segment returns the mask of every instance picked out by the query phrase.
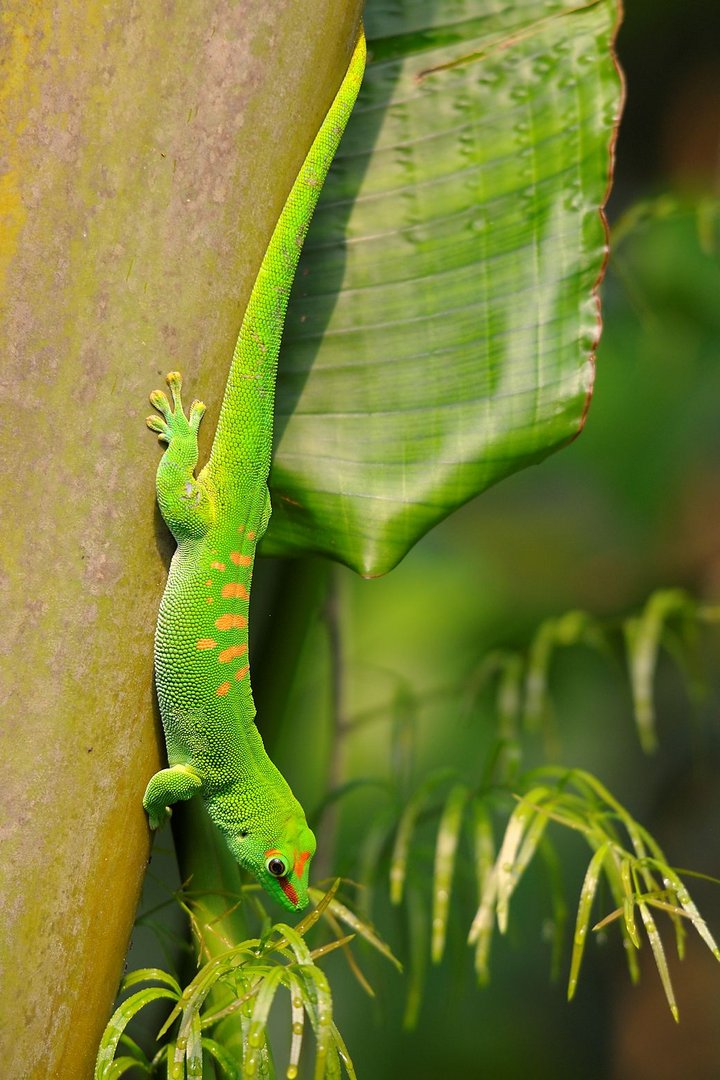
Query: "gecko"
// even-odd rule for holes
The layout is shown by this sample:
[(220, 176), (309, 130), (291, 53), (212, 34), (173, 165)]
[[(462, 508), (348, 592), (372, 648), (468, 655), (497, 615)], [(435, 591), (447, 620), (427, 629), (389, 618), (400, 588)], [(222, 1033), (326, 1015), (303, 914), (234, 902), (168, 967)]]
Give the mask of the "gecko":
[(254, 875), (269, 895), (292, 912), (307, 906), (309, 866), (317, 845), (302, 808), (283, 776), (267, 755), (256, 724), (248, 661), (248, 611), (256, 547), (268, 526), (271, 510), (268, 482), (272, 448), (274, 403), (278, 356), (289, 295), (305, 236), (321, 189), (359, 91), (366, 58), (365, 36), (361, 26), (349, 67), (289, 193), (258, 272), (235, 347), (209, 459), (196, 477), (199, 426), (206, 406), (195, 399), (185, 415), (180, 373), (166, 375), (170, 396), (155, 390), (149, 398), (157, 412), (145, 421), (166, 447), (156, 473), (157, 498), (163, 519), (177, 542), (159, 612), (155, 637), (155, 682), (167, 749), (168, 766), (152, 775), (142, 799), (152, 830), (168, 819), (173, 803), (198, 795), (240, 866)]

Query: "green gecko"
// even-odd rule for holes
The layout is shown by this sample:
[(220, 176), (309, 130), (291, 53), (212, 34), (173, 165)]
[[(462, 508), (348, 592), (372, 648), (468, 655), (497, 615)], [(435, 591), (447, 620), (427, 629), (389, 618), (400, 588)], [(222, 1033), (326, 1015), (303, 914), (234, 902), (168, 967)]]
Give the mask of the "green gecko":
[(167, 446), (157, 470), (157, 496), (162, 515), (177, 542), (160, 608), (155, 639), (155, 678), (170, 765), (150, 778), (143, 800), (153, 830), (169, 817), (171, 804), (199, 794), (237, 862), (253, 874), (270, 895), (293, 912), (306, 906), (309, 865), (316, 848), (315, 838), (288, 784), (267, 755), (257, 728), (248, 667), (248, 606), (256, 546), (266, 529), (272, 511), (267, 483), (271, 459), (275, 384), (279, 348), (288, 300), (301, 248), (324, 181), (357, 96), (365, 65), (365, 39), (361, 28), (349, 68), (287, 198), (253, 287), (234, 352), (210, 458), (196, 478), (197, 433), (206, 405), (194, 400), (186, 418), (181, 399), (181, 376), (175, 371), (166, 376), (173, 403), (159, 390), (149, 396), (159, 415), (148, 417), (147, 424)]

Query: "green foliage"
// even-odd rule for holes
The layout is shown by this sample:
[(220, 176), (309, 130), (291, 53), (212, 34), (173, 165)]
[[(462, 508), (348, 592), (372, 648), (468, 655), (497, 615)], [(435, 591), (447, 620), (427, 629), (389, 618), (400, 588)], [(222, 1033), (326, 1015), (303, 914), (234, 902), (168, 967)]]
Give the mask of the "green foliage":
[(666, 651), (676, 663), (682, 675), (691, 701), (700, 702), (706, 692), (699, 650), (698, 632), (701, 625), (720, 621), (720, 606), (700, 603), (684, 590), (675, 588), (655, 591), (641, 612), (618, 622), (612, 620), (600, 621), (584, 611), (573, 611), (545, 620), (537, 630), (525, 655), (500, 651), (486, 656), (471, 683), (475, 694), (493, 677), (499, 676), (496, 700), (499, 729), (503, 741), (513, 743), (521, 727), (530, 732), (544, 725), (548, 739), (552, 705), (549, 684), (552, 662), (559, 649), (580, 645), (593, 649), (613, 663), (624, 656), (629, 675), (634, 715), (641, 745), (648, 753), (657, 747), (653, 685), (661, 651)]
[[(211, 1058), (226, 1077), (274, 1076), (276, 1068), (268, 1034), (268, 1019), (281, 987), (290, 996), (290, 1047), (286, 1076), (296, 1077), (307, 1016), (315, 1039), (315, 1077), (354, 1076), (353, 1064), (333, 1020), (331, 987), (319, 963), (327, 953), (340, 949), (364, 991), (374, 994), (349, 945), (357, 934), (400, 970), (399, 962), (366, 917), (388, 881), (390, 903), (405, 911), (409, 966), (404, 1023), (413, 1028), (421, 1013), (428, 965), (444, 961), (449, 922), (457, 923), (471, 893), (476, 900), (466, 928), (478, 984), (488, 985), (495, 925), (503, 935), (510, 924), (511, 900), (538, 856), (550, 886), (554, 926), (552, 971), (559, 973), (569, 907), (560, 874), (559, 829), (580, 836), (590, 853), (577, 898), (567, 976), (567, 998), (574, 997), (590, 932), (596, 935), (617, 927), (632, 981), (639, 977), (638, 949), (649, 944), (672, 1016), (679, 1018), (660, 922), (668, 918), (678, 955), (682, 958), (686, 925), (692, 927), (719, 961), (720, 952), (681, 875), (646, 828), (589, 771), (550, 763), (527, 767), (528, 745), (552, 715), (551, 670), (556, 650), (581, 644), (617, 664), (625, 657), (634, 702), (643, 717), (653, 714), (653, 681), (661, 649), (666, 648), (685, 677), (690, 694), (696, 694), (703, 675), (698, 660), (698, 631), (702, 624), (719, 620), (718, 608), (700, 604), (680, 590), (661, 590), (650, 597), (642, 611), (622, 620), (599, 620), (577, 610), (541, 623), (524, 651), (491, 650), (468, 683), (465, 706), (470, 711), (480, 693), (495, 686), (496, 734), (475, 778), (450, 767), (435, 769), (412, 784), (404, 764), (412, 755), (412, 696), (407, 685), (399, 687), (392, 722), (400, 745), (397, 790), (381, 786), (396, 808), (394, 813), (383, 802), (367, 825), (364, 844), (358, 853), (353, 875), (367, 887), (360, 894), (361, 917), (336, 898), (337, 882), (328, 893), (310, 889), (316, 908), (293, 929), (282, 922), (271, 927), (255, 885), (244, 888), (245, 910), (260, 916), (261, 933), (213, 954), (204, 934), (215, 932), (198, 900), (185, 890), (181, 898), (202, 957), (210, 957), (184, 990), (172, 975), (147, 968), (127, 976), (123, 991), (135, 991), (119, 1005), (109, 1023), (98, 1056), (96, 1080), (107, 1080), (137, 1067), (152, 1077), (160, 1068), (176, 1079), (202, 1075), (202, 1061)], [(126, 1027), (147, 1004), (168, 999), (174, 1006), (160, 1032), (165, 1041), (152, 1059), (127, 1037)], [(311, 950), (304, 940), (321, 915), (331, 938)], [(230, 1017), (240, 1018), (242, 1051), (221, 1024)], [(358, 788), (349, 782), (324, 801), (325, 810)], [(638, 723), (641, 742), (648, 747), (647, 728)], [(429, 830), (433, 836), (431, 852), (426, 848)], [(224, 996), (211, 996), (221, 986)]]
[[(480, 777), (474, 784), (451, 768), (439, 769), (422, 778), (406, 799), (398, 792), (399, 810), (388, 857), (390, 899), (395, 906), (406, 900), (411, 966), (406, 1023), (416, 1022), (421, 1004), (427, 938), (433, 964), (442, 961), (452, 899), (457, 889), (456, 857), (463, 839), (474, 863), (477, 906), (466, 940), (474, 950), (474, 967), (481, 986), (489, 982), (491, 944), (496, 921), (501, 934), (507, 931), (511, 898), (538, 853), (545, 864), (553, 894), (556, 946), (552, 965), (557, 968), (567, 911), (557, 870), (560, 861), (547, 827), (552, 823), (582, 835), (591, 855), (578, 900), (568, 982), (568, 998), (574, 996), (600, 880), (604, 879), (614, 907), (593, 926), (595, 932), (617, 922), (632, 980), (638, 977), (637, 951), (642, 943), (639, 924), (644, 928), (672, 1015), (679, 1018), (664, 949), (654, 911), (670, 917), (679, 956), (683, 956), (684, 922), (689, 922), (719, 961), (720, 951), (678, 871), (670, 865), (658, 843), (598, 779), (586, 771), (549, 764), (521, 771), (525, 741), (551, 715), (550, 670), (556, 649), (582, 643), (614, 661), (621, 658), (624, 645), (639, 736), (646, 750), (654, 746), (653, 682), (661, 648), (666, 647), (685, 676), (689, 694), (696, 695), (702, 682), (697, 653), (699, 626), (719, 619), (718, 607), (700, 604), (681, 590), (660, 590), (651, 596), (641, 613), (619, 621), (601, 621), (577, 610), (542, 623), (524, 653), (497, 650), (485, 656), (469, 685), (472, 699), (494, 678), (497, 682), (495, 714), (498, 732)], [(431, 919), (426, 918), (427, 896), (408, 876), (410, 864), (427, 865), (419, 828), (437, 817), (431, 890)], [(375, 843), (362, 863), (361, 879), (369, 885), (378, 881), (384, 848)], [(508, 815), (498, 846), (497, 820)]]
[(278, 426), (272, 477), (275, 510), (263, 550), (272, 553), (322, 552), (369, 576), (387, 571), (433, 525), (475, 494), (568, 442), (582, 426), (592, 384), (599, 325), (595, 291), (606, 258), (606, 238), (601, 217), (622, 93), (610, 46), (619, 12), (616, 0), (528, 0), (500, 7), (467, 0), (415, 0), (411, 5), (369, 0), (366, 6), (369, 60), (364, 86), (311, 227), (289, 311), (278, 384)]
[[(650, 909), (665, 911), (673, 921), (679, 957), (683, 955), (684, 918), (689, 920), (718, 961), (720, 951), (677, 872), (669, 864), (658, 844), (596, 778), (584, 771), (549, 767), (533, 770), (525, 782), (529, 788), (510, 817), (494, 866), (485, 879), (479, 907), (468, 940), (476, 945), (489, 924), (489, 913), (494, 909), (501, 933), (507, 929), (509, 900), (536, 852), (550, 820), (581, 833), (592, 852), (581, 890), (576, 921), (568, 987), (568, 999), (574, 995), (587, 936), (590, 914), (602, 872), (617, 907), (593, 928), (597, 930), (618, 918), (631, 976), (636, 981), (638, 972), (634, 950), (641, 948), (634, 911), (639, 909), (673, 1018), (679, 1018), (662, 941)], [(485, 957), (480, 955), (480, 971), (485, 971)], [(536, 786), (537, 779), (551, 781)]]
[[(357, 932), (377, 950), (399, 967), (393, 955), (370, 926), (335, 899), (338, 881), (324, 895), (317, 889), (310, 890), (317, 906), (294, 927), (278, 922), (256, 938), (248, 939), (226, 950), (205, 963), (184, 990), (173, 976), (156, 968), (135, 970), (123, 981), (122, 992), (146, 982), (162, 984), (137, 990), (121, 1002), (111, 1017), (100, 1044), (95, 1071), (95, 1080), (115, 1080), (134, 1067), (152, 1077), (164, 1065), (170, 1080), (203, 1076), (203, 1056), (213, 1058), (226, 1078), (275, 1077), (275, 1068), (267, 1031), (270, 1012), (281, 987), (290, 995), (290, 1053), (285, 1075), (289, 1080), (297, 1078), (304, 1037), (304, 1019), (308, 1017), (315, 1039), (314, 1080), (340, 1078), (342, 1067), (350, 1080), (355, 1077), (352, 1061), (333, 1019), (332, 995), (327, 977), (316, 961), (338, 948), (346, 949), (352, 968), (364, 982), (347, 946)], [(160, 1040), (177, 1023), (175, 1034), (168, 1037), (152, 1060), (125, 1034), (130, 1021), (147, 1005), (164, 998), (174, 1005), (158, 1034)], [(355, 931), (311, 950), (304, 938), (323, 915), (334, 929), (343, 921)], [(228, 1017), (239, 1015), (242, 1029), (242, 1052), (239, 1058), (221, 1041), (207, 1034)], [(222, 1004), (213, 1003), (211, 996), (219, 987), (224, 991)], [(116, 1058), (116, 1051), (121, 1044), (132, 1053)]]

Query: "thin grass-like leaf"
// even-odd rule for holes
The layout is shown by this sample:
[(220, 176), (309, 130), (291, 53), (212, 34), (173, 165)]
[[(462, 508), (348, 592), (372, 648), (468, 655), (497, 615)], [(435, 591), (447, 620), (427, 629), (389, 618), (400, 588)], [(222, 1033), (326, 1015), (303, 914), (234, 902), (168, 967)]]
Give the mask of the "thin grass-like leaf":
[(152, 1068), (152, 1063), (141, 1047), (125, 1032), (121, 1037), (119, 1041), (119, 1046), (129, 1051), (130, 1056), (135, 1057), (139, 1064), (148, 1068)]
[[(619, 858), (616, 852), (612, 851), (612, 857), (606, 859), (604, 865), (605, 878), (617, 909), (618, 917), (624, 913), (624, 907), (625, 895), (620, 872)], [(629, 936), (624, 919), (620, 919), (620, 924), (624, 947), (624, 953), (628, 967), (629, 976), (633, 985), (638, 983), (640, 975), (637, 948)], [(599, 929), (602, 924), (598, 924), (594, 929)]]
[(409, 964), (407, 992), (403, 1021), (404, 1030), (413, 1030), (417, 1023), (421, 1006), (427, 967), (427, 943), (428, 919), (424, 900), (418, 889), (409, 888), (407, 894), (407, 927), (409, 942)]
[(178, 998), (181, 996), (182, 991), (180, 986), (176, 979), (170, 973), (158, 968), (145, 968), (134, 970), (124, 977), (122, 984), (122, 989), (127, 990), (141, 982), (159, 982), (169, 987), (174, 990)]
[(314, 963), (319, 959), (340, 948), (345, 948), (349, 942), (353, 941), (356, 935), (350, 934), (336, 939), (323, 945), (311, 951), (311, 958)]
[(264, 1039), (259, 1048), (248, 1047), (243, 1064), (243, 1080), (253, 1080), (256, 1076), (258, 1080), (274, 1080), (275, 1074), (275, 1069), (269, 1045)]
[[(351, 938), (354, 939), (356, 935), (353, 934), (345, 940), (346, 944), (343, 944), (343, 956), (350, 970), (368, 996), (375, 997), (375, 992), (363, 973), (354, 955), (352, 950), (347, 943)], [(342, 937), (342, 927), (330, 910), (326, 915), (326, 919), (333, 932), (338, 940)]]
[(466, 710), (470, 712), (481, 690), (493, 677), (498, 679), (495, 702), (498, 730), (498, 743), (487, 756), (481, 783), (482, 788), (488, 787), (495, 776), (497, 783), (511, 784), (516, 773), (520, 758), (520, 747), (518, 739), (519, 721), (522, 703), (522, 684), (524, 665), (524, 658), (518, 653), (498, 648), (487, 654), (471, 681), (468, 693)]
[(620, 862), (620, 877), (624, 892), (623, 909), (624, 920), (628, 935), (636, 948), (641, 947), (634, 916), (635, 898), (635, 892), (632, 881), (632, 868), (629, 858), (623, 858)]
[(313, 925), (317, 923), (325, 910), (329, 905), (333, 899), (340, 885), (340, 879), (336, 878), (331, 886), (318, 901), (315, 908), (310, 911), (294, 928), (295, 933), (301, 937), (305, 935)]
[(134, 1057), (128, 1056), (123, 1056), (114, 1059), (105, 1074), (105, 1080), (118, 1080), (132, 1069), (142, 1069), (145, 1075), (150, 1076), (151, 1072), (150, 1068), (145, 1066)]
[(296, 1080), (299, 1070), (300, 1056), (302, 1047), (304, 1027), (303, 991), (301, 982), (292, 971), (288, 971), (288, 985), (290, 990), (291, 1008), (291, 1041), (288, 1065), (286, 1072), (286, 1080)]
[(202, 1080), (203, 1072), (203, 1058), (200, 1017), (198, 1012), (192, 1012), (185, 1053), (186, 1065), (186, 1080)]
[(286, 978), (286, 968), (279, 966), (270, 970), (263, 980), (256, 996), (247, 1042), (251, 1050), (258, 1050), (264, 1043), (268, 1017), (277, 991)]
[(660, 935), (652, 915), (648, 907), (643, 901), (639, 901), (638, 905), (643, 921), (669, 1007), (675, 1021), (679, 1023), (679, 1013), (675, 999), (664, 949)]
[(137, 1013), (148, 1004), (154, 1001), (164, 999), (176, 1002), (176, 994), (166, 987), (150, 987), (136, 992), (119, 1005), (108, 1023), (99, 1046), (95, 1069), (95, 1080), (106, 1080), (107, 1072), (113, 1060), (120, 1038), (123, 1034), (126, 1027)]
[(463, 818), (463, 814), (469, 795), (467, 787), (463, 784), (456, 784), (449, 793), (439, 823), (436, 845), (433, 885), (433, 900), (431, 954), (432, 962), (439, 963), (444, 951), (453, 874), (458, 841)]
[(550, 888), (552, 907), (552, 947), (550, 967), (550, 977), (552, 981), (556, 981), (560, 974), (564, 943), (564, 936), (568, 915), (568, 909), (564, 893), (560, 861), (554, 848), (547, 835), (543, 835), (539, 848), (539, 853), (543, 861)]
[(605, 842), (595, 851), (588, 865), (581, 889), (578, 906), (571, 959), (567, 993), (568, 1000), (572, 1000), (576, 991), (578, 977), (586, 943), (591, 909), (596, 893), (601, 871), (609, 849), (609, 843)]
[(474, 961), (475, 969), (480, 985), (487, 985), (489, 978), (489, 957), (494, 921), (494, 909), (497, 892), (497, 874), (494, 866), (486, 879), (480, 905), (471, 925), (468, 937), (468, 943), (475, 946), (475, 956)]
[(496, 910), (499, 929), (503, 934), (507, 928), (509, 900), (546, 827), (548, 819), (546, 814), (538, 812), (544, 800), (554, 794), (546, 787), (535, 787), (519, 803), (511, 815), (496, 862), (497, 878), (497, 895)]
[[(654, 901), (662, 901), (664, 897), (674, 898), (673, 890), (668, 890), (665, 884), (661, 885), (656, 879), (652, 872), (655, 866), (645, 859), (642, 864), (638, 866), (638, 872), (645, 886), (645, 893), (644, 900), (651, 902), (651, 906), (655, 906)], [(682, 960), (685, 954), (686, 930), (684, 913), (681, 908), (679, 913), (672, 909), (673, 905), (669, 905), (668, 913), (672, 922), (675, 934), (676, 946), (678, 957)]]
[(167, 1044), (161, 1046), (155, 1054), (152, 1060), (153, 1075), (159, 1075), (159, 1070), (165, 1060), (166, 1063), (169, 1056), (169, 1045)]
[[(252, 1013), (252, 1001), (262, 985), (262, 975), (258, 974), (258, 970), (254, 969), (257, 976), (254, 983), (247, 979), (238, 981), (235, 991), (237, 995), (229, 1004), (203, 1013), (201, 1020), (201, 1027), (204, 1031), (213, 1026), (226, 1017), (238, 1012), (247, 1017), (248, 1021)], [(245, 1005), (249, 1006), (249, 1012), (245, 1011)]]
[(624, 914), (624, 910), (622, 907), (614, 910), (595, 923), (592, 928), (594, 932), (598, 932), (604, 929), (610, 924), (623, 918)]
[[(332, 1028), (332, 1032), (337, 1049), (348, 1076), (349, 1080), (357, 1080), (355, 1068), (345, 1043), (337, 1027), (333, 1021)], [(288, 1077), (288, 1080), (293, 1079)]]
[(689, 919), (688, 914), (680, 907), (647, 894), (641, 898), (650, 906), (673, 916), (679, 917), (681, 919)]
[(282, 935), (278, 942), (269, 943), (269, 947), (275, 951), (283, 951), (288, 944), (298, 964), (312, 964), (311, 952), (301, 933), (294, 928), (285, 923), (276, 923), (274, 929)]
[(525, 723), (528, 730), (536, 730), (548, 711), (548, 681), (551, 661), (558, 647), (567, 647), (578, 644), (586, 644), (600, 651), (607, 651), (608, 647), (606, 637), (598, 622), (586, 612), (572, 610), (557, 618), (549, 619), (542, 623), (531, 642), (528, 654), (526, 680)]
[(651, 752), (657, 746), (653, 688), (654, 677), (665, 624), (674, 615), (685, 615), (693, 609), (692, 601), (684, 591), (677, 589), (656, 591), (650, 598), (641, 614), (625, 621), (624, 628), (635, 716), (641, 745), (646, 752)]
[(390, 899), (395, 906), (401, 902), (404, 890), (410, 841), (419, 815), (431, 794), (453, 774), (453, 770), (444, 768), (429, 775), (409, 799), (400, 818), (391, 860), (390, 875)]
[[(582, 769), (563, 770), (552, 767), (544, 767), (538, 771), (543, 773), (554, 772), (563, 774), (567, 778), (586, 788), (593, 794), (597, 795), (617, 816), (622, 822), (629, 835), (635, 853), (639, 859), (645, 859), (648, 854), (644, 831), (626, 809), (594, 775)], [(655, 845), (660, 858), (664, 857), (659, 848)]]
[(192, 1011), (199, 1011), (203, 1002), (218, 979), (242, 964), (249, 958), (256, 959), (260, 943), (259, 939), (250, 939), (233, 949), (214, 958), (203, 967), (184, 991), (181, 1001), (177, 1003), (158, 1033), (158, 1038), (162, 1037), (174, 1021), (181, 1013), (188, 1014)]
[(316, 994), (317, 1006), (315, 1034), (316, 1038), (316, 1054), (314, 1076), (316, 1080), (323, 1080), (331, 1045), (332, 1035), (331, 1029), (332, 1021), (332, 998), (328, 981), (323, 971), (315, 966), (304, 967), (303, 973), (308, 981), (313, 985)]
[(514, 873), (519, 881), (533, 857), (542, 839), (545, 830), (550, 820), (549, 814), (553, 806), (552, 802), (547, 806), (543, 806), (540, 811), (532, 820), (524, 836), (516, 857)]
[(670, 866), (658, 866), (659, 872), (663, 874), (666, 885), (674, 891), (678, 902), (685, 912), (700, 936), (717, 960), (720, 960), (720, 950), (706, 923), (692, 899), (687, 888), (677, 873)]
[(203, 1035), (202, 1042), (203, 1048), (215, 1061), (219, 1065), (225, 1080), (242, 1080), (242, 1073), (240, 1065), (229, 1051), (221, 1044), (215, 1040)]
[(392, 952), (390, 948), (379, 936), (374, 928), (338, 900), (332, 899), (329, 905), (329, 909), (333, 914), (337, 918), (347, 926), (355, 933), (365, 939), (370, 945), (384, 956), (401, 972), (402, 965)]
[(491, 871), (495, 858), (495, 849), (492, 822), (485, 800), (476, 796), (472, 801), (473, 837), (473, 843), (475, 859), (475, 866), (478, 897), (482, 896), (486, 881)]

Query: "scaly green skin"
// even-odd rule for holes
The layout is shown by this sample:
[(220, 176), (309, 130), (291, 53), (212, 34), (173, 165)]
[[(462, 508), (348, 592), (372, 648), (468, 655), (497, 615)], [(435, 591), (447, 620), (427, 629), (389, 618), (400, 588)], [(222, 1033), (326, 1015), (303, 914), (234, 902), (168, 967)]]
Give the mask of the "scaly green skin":
[(362, 29), (348, 71), (292, 188), (265, 255), (248, 304), (234, 353), (210, 459), (198, 476), (194, 476), (198, 456), (197, 431), (206, 406), (195, 400), (186, 419), (181, 402), (181, 377), (176, 371), (167, 376), (173, 404), (158, 390), (149, 399), (161, 415), (148, 418), (148, 424), (167, 445), (157, 471), (157, 497), (164, 519), (178, 543), (159, 613), (155, 649), (156, 683), (170, 766), (152, 776), (143, 799), (152, 829), (162, 825), (172, 804), (199, 794), (240, 865), (254, 874), (271, 896), (292, 911), (307, 905), (308, 870), (317, 843), (301, 808), (281, 774), (268, 757), (257, 729), (248, 668), (248, 605), (256, 545), (267, 527), (271, 511), (267, 482), (270, 467), (277, 360), (288, 298), (304, 238), (322, 186), (356, 98), (364, 70), (365, 44)]

